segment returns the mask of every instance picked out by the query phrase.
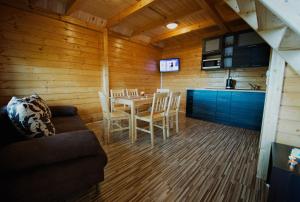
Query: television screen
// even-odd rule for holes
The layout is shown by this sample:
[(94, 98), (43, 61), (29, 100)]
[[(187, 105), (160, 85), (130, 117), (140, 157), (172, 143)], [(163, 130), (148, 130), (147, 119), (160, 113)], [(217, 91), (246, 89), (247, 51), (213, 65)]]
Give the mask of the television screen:
[(160, 60), (160, 72), (172, 72), (179, 71), (180, 66), (180, 62), (179, 58), (170, 58), (168, 59), (164, 59)]

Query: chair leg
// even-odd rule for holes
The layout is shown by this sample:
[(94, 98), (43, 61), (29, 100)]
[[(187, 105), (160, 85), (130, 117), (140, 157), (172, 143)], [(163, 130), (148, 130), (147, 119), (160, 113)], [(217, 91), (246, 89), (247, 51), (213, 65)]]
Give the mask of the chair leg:
[(132, 139), (132, 143), (134, 143), (137, 139), (137, 119), (135, 118), (134, 117), (135, 121), (134, 119), (135, 123), (135, 128)]
[(129, 130), (128, 129), (129, 136), (129, 140), (132, 141), (132, 136), (131, 138), (132, 134), (132, 128), (131, 123), (131, 119), (129, 116), (128, 120), (128, 124)]
[(102, 193), (101, 192), (100, 185), (98, 182), (95, 187), (97, 195), (98, 194)]
[(151, 120), (150, 124), (150, 128), (151, 140), (151, 144), (153, 148), (154, 145), (154, 132), (153, 127), (153, 123)]
[(180, 132), (179, 131), (179, 116), (177, 112), (176, 114), (176, 133)]
[(165, 121), (166, 123), (165, 116), (162, 120), (163, 130), (163, 139), (166, 140), (166, 125)]
[(166, 126), (167, 134), (167, 138), (169, 138), (170, 129), (169, 126), (170, 128), (169, 123), (169, 117), (168, 116), (164, 117), (166, 118)]
[(173, 130), (174, 120), (173, 118), (175, 117), (171, 116), (170, 118), (170, 128), (172, 128)]
[(107, 144), (111, 143), (110, 142), (110, 130), (111, 124), (111, 120), (107, 120)]
[(119, 123), (120, 127), (122, 128), (121, 132), (123, 135), (123, 123), (124, 125), (123, 120), (120, 120)]

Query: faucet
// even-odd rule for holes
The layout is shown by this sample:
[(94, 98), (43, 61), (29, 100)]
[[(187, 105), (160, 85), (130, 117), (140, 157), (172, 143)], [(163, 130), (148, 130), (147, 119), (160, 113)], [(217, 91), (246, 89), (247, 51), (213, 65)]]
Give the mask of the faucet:
[(255, 84), (249, 83), (248, 83), (251, 87), (252, 90), (259, 90), (260, 88), (260, 86)]

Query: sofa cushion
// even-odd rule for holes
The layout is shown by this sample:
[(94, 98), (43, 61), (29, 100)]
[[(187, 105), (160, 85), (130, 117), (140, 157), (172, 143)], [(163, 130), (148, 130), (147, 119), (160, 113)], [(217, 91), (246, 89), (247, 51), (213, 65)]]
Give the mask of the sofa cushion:
[(0, 137), (0, 147), (1, 147), (10, 143), (23, 140), (25, 139), (23, 135), (21, 134), (20, 133), (12, 123), (8, 116), (6, 106), (2, 106), (0, 110), (0, 132), (1, 130)]
[(53, 117), (66, 116), (73, 116), (77, 115), (77, 108), (75, 106), (71, 106), (65, 105), (67, 106), (62, 105), (64, 106), (49, 106), (50, 110), (51, 110), (52, 114)]
[(88, 129), (78, 115), (76, 116), (71, 116), (53, 117), (51, 120), (54, 125), (54, 126), (56, 130), (56, 134), (70, 131), (83, 130), (84, 130)]
[(83, 131), (78, 131), (63, 133), (54, 136), (48, 137), (44, 137), (33, 139), (29, 141), (23, 141), (10, 144), (4, 147), (0, 151), (0, 176), (3, 175), (16, 173), (23, 172), (34, 169), (38, 167), (50, 165), (56, 163), (62, 162), (85, 157), (89, 156), (93, 156), (102, 154), (106, 157), (104, 152), (101, 147), (94, 133), (88, 130), (81, 130)]
[(87, 190), (92, 186), (95, 185), (104, 179), (105, 156), (96, 155), (98, 156), (92, 156), (54, 164), (31, 171), (22, 173), (22, 175), (14, 175), (1, 178), (0, 191), (1, 198), (3, 202), (11, 202), (15, 201), (30, 202), (44, 202), (67, 201), (71, 201), (74, 196), (77, 198), (78, 193)]
[(50, 136), (55, 134), (55, 129), (50, 119), (49, 114), (45, 109), (41, 108), (40, 103), (35, 96), (29, 96), (31, 97), (19, 98), (13, 97), (10, 101), (7, 106), (8, 116), (12, 122), (16, 127), (25, 137), (29, 138), (45, 136)]

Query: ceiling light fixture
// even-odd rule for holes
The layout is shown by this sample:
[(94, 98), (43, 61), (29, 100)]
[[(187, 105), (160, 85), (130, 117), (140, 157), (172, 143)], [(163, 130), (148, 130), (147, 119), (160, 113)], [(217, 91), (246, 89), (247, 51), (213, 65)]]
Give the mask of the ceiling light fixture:
[(178, 24), (174, 22), (170, 23), (169, 22), (166, 26), (167, 28), (171, 30), (177, 28)]

